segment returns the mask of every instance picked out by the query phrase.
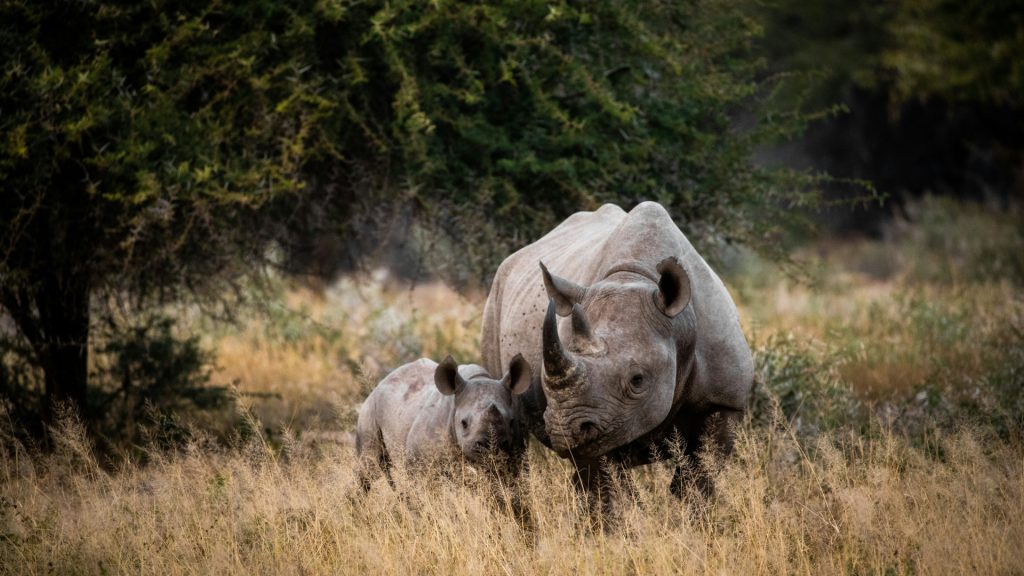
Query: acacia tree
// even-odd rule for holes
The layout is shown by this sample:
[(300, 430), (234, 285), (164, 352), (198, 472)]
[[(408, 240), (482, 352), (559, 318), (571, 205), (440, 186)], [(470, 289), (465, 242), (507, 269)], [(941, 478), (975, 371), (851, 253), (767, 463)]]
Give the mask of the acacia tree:
[(759, 27), (733, 3), (720, 0), (566, 3), (503, 1), (457, 3), (412, 1), (266, 0), (261, 2), (165, 0), (134, 4), (102, 0), (56, 1), (0, 0), (0, 50), (5, 55), (0, 82), (0, 180), (4, 189), (0, 212), (0, 302), (45, 376), (43, 411), (58, 400), (86, 407), (88, 339), (98, 304), (109, 294), (128, 295), (143, 302), (211, 291), (259, 266), (270, 245), (288, 247), (322, 226), (347, 231), (347, 224), (383, 207), (408, 203), (415, 218), (445, 235), (463, 268), (485, 278), (508, 250), (537, 236), (574, 211), (612, 200), (628, 206), (647, 198), (665, 203), (698, 243), (726, 238), (770, 250), (793, 205), (814, 202), (805, 175), (756, 168), (750, 161), (752, 149), (767, 138), (791, 134), (802, 125), (798, 113), (747, 114), (758, 121), (739, 131), (731, 121), (736, 110), (757, 110), (761, 62), (749, 53)]
[(301, 66), (309, 43), (288, 36), (289, 7), (273, 5), (235, 6), (204, 2), (3, 2), (0, 8), (0, 50), (5, 54), (0, 86), (0, 179), (4, 187), (0, 208), (0, 303), (30, 347), (30, 358), (44, 373), (43, 414), (57, 401), (86, 408), (88, 370), (87, 354), (92, 314), (104, 294), (121, 293), (145, 299), (171, 296), (183, 289), (199, 291), (244, 272), (282, 232), (281, 217), (304, 206), (306, 184), (300, 176), (304, 165), (336, 155), (319, 122), (330, 105), (316, 94), (319, 80), (305, 77)]

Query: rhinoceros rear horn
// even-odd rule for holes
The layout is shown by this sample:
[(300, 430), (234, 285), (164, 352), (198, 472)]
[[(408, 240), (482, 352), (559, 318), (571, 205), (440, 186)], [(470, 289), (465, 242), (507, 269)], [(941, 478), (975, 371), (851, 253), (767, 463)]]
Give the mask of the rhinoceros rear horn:
[(558, 335), (555, 298), (550, 298), (543, 326), (543, 337), (544, 381), (545, 386), (551, 389), (563, 389), (572, 387), (582, 379), (582, 372), (578, 361), (562, 344)]
[(689, 277), (680, 262), (674, 257), (668, 257), (660, 262), (656, 268), (660, 276), (658, 283), (659, 289), (656, 299), (659, 307), (666, 316), (674, 317), (687, 307), (691, 298), (691, 290)]
[(450, 354), (436, 367), (434, 375), (435, 385), (440, 392), (445, 395), (452, 395), (461, 392), (465, 385), (465, 381), (458, 372), (458, 365)]
[(547, 295), (555, 300), (557, 313), (562, 316), (566, 316), (570, 314), (573, 304), (582, 302), (587, 289), (572, 282), (550, 273), (544, 263), (540, 261), (540, 266)]
[(573, 304), (571, 315), (573, 331), (573, 341), (572, 346), (574, 351), (579, 352), (592, 354), (597, 353), (603, 350), (603, 344), (595, 335), (588, 319), (580, 304)]

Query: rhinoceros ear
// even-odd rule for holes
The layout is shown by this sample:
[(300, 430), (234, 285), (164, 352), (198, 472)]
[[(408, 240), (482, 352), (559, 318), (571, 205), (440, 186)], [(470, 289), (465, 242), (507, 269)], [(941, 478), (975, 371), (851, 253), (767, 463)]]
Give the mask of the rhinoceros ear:
[(542, 271), (542, 275), (548, 297), (555, 300), (557, 313), (561, 316), (567, 316), (571, 313), (573, 305), (582, 301), (586, 292), (585, 288), (565, 279), (552, 274), (548, 270), (542, 261), (540, 267)]
[(435, 385), (440, 392), (445, 395), (449, 395), (458, 394), (464, 388), (465, 382), (458, 372), (458, 365), (454, 360), (450, 354), (437, 367), (434, 374)]
[(657, 297), (658, 306), (666, 316), (674, 317), (687, 307), (691, 298), (691, 290), (689, 278), (681, 263), (674, 257), (668, 257), (660, 262), (656, 268), (660, 276), (658, 283), (659, 289)]
[(511, 361), (509, 367), (509, 372), (503, 377), (502, 382), (511, 392), (515, 396), (523, 393), (528, 390), (532, 382), (532, 370), (530, 364), (525, 360), (521, 354), (517, 354)]

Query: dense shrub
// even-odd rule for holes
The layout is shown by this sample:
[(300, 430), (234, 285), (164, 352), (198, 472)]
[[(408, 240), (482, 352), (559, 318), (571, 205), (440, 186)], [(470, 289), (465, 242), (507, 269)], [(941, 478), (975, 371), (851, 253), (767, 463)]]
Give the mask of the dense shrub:
[(187, 434), (181, 422), (197, 411), (217, 410), (230, 407), (230, 398), (225, 387), (209, 386), (211, 357), (200, 345), (198, 336), (182, 337), (175, 333), (174, 319), (161, 316), (144, 316), (125, 328), (119, 327), (110, 334), (99, 339), (101, 343), (94, 352), (94, 371), (90, 376), (95, 388), (88, 401), (92, 404), (89, 413), (101, 415), (94, 423), (95, 429), (111, 445), (137, 444), (141, 439), (146, 425), (156, 429), (159, 439), (164, 443), (183, 440)]
[(787, 419), (792, 430), (804, 436), (812, 436), (822, 432), (847, 427), (856, 429), (865, 425), (867, 413), (851, 386), (840, 374), (841, 351), (798, 340), (792, 333), (774, 335), (755, 351), (756, 382), (751, 407), (751, 417), (759, 425), (767, 425), (778, 411)]

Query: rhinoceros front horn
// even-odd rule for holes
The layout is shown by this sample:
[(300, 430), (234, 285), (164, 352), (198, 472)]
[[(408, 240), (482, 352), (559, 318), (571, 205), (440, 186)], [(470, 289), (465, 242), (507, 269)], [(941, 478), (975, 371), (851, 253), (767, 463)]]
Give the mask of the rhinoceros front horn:
[(543, 327), (543, 334), (544, 386), (552, 390), (563, 390), (573, 387), (583, 381), (583, 368), (580, 362), (562, 345), (558, 334), (556, 316), (556, 303), (552, 297), (549, 301)]

